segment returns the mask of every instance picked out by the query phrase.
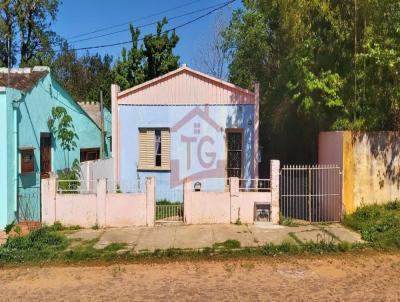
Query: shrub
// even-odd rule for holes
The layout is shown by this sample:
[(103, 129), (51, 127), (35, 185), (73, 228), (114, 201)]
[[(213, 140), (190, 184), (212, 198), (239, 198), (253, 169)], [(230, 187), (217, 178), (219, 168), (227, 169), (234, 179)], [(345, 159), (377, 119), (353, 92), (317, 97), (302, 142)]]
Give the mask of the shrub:
[(384, 205), (369, 205), (358, 208), (353, 214), (345, 216), (344, 222), (347, 226), (360, 232), (363, 239), (380, 248), (400, 248), (400, 201), (395, 201)]

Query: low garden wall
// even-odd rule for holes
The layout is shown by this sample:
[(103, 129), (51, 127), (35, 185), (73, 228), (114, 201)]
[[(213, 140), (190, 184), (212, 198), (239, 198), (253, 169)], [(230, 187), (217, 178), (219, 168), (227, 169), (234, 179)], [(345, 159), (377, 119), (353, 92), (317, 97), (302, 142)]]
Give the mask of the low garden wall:
[(57, 183), (55, 178), (51, 178), (42, 180), (42, 222), (48, 224), (52, 224), (57, 221), (67, 226), (76, 225), (87, 228), (96, 225), (103, 227), (144, 226), (154, 226), (155, 198), (155, 179), (151, 177), (146, 180), (146, 193), (107, 193), (106, 179), (99, 179), (97, 184), (95, 193), (87, 194), (62, 194), (57, 192)]
[(273, 160), (270, 165), (271, 169), (270, 174), (270, 187), (268, 192), (262, 192), (258, 191), (252, 192), (241, 191), (239, 187), (239, 178), (230, 178), (229, 192), (197, 192), (193, 191), (193, 184), (190, 179), (186, 179), (184, 183), (184, 214), (185, 222), (189, 224), (214, 223), (235, 223), (240, 221), (242, 223), (253, 223), (255, 218), (255, 203), (269, 204), (271, 208), (271, 222), (275, 223), (279, 223), (279, 161)]
[[(101, 227), (146, 226), (153, 226), (155, 222), (156, 199), (155, 192), (155, 177), (148, 177), (146, 181), (146, 190), (142, 193), (115, 193), (107, 192), (107, 181), (103, 178), (85, 185), (86, 191), (79, 193), (79, 190), (66, 194), (69, 191), (57, 192), (57, 178), (42, 179), (42, 189), (41, 193), (42, 203), (42, 223), (53, 224), (57, 221), (67, 226), (77, 225), (87, 228), (97, 225)], [(225, 192), (194, 192), (192, 183), (190, 179), (186, 179), (184, 183), (184, 222), (188, 224), (221, 223), (253, 223), (255, 218), (255, 205), (259, 203), (270, 206), (270, 222), (279, 223), (279, 161), (271, 161), (270, 186), (261, 190), (257, 187), (253, 189), (239, 189), (239, 178), (229, 178), (229, 190)], [(258, 180), (253, 181), (258, 184)]]

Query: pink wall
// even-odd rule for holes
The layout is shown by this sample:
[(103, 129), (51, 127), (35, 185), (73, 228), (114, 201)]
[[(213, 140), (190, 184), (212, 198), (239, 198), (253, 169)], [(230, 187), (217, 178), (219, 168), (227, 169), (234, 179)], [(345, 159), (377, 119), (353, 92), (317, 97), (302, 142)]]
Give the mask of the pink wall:
[(339, 166), (342, 171), (343, 167), (343, 131), (337, 131), (333, 132), (319, 132), (318, 151), (318, 164), (335, 164)]
[(56, 180), (53, 178), (42, 180), (42, 222), (50, 225), (57, 221), (61, 222), (64, 225), (78, 225), (85, 228), (91, 227), (97, 224), (102, 227), (146, 226), (154, 226), (155, 199), (154, 190), (154, 179), (150, 178), (146, 179), (146, 193), (120, 194), (107, 193), (106, 188), (106, 179), (100, 179), (97, 186), (97, 194), (60, 194), (56, 192)]
[[(191, 192), (191, 200), (190, 204), (191, 208), (190, 212), (191, 216), (185, 214), (186, 222), (190, 224), (215, 223), (230, 223), (230, 192)], [(185, 201), (186, 204), (186, 198)]]
[(56, 209), (55, 220), (52, 222), (59, 221), (66, 225), (79, 225), (83, 227), (90, 227), (94, 226), (97, 222), (97, 198), (96, 194), (57, 194), (55, 199)]
[(146, 225), (146, 193), (135, 193), (133, 194), (107, 194), (106, 199), (106, 219), (105, 226), (121, 227), (126, 226), (141, 226)]

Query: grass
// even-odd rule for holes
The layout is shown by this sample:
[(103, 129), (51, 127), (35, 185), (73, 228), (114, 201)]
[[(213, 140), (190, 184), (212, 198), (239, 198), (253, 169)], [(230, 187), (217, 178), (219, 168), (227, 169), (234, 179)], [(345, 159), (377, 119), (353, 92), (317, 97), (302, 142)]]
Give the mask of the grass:
[(395, 201), (382, 206), (374, 205), (361, 207), (351, 215), (346, 216), (344, 221), (345, 225), (360, 232), (363, 238), (367, 243), (352, 244), (347, 242), (331, 240), (327, 242), (324, 238), (318, 242), (309, 242), (303, 243), (291, 232), (292, 240), (277, 245), (270, 243), (255, 247), (241, 247), (240, 242), (231, 239), (200, 250), (171, 248), (166, 250), (144, 251), (133, 253), (126, 249), (126, 243), (113, 243), (102, 249), (93, 248), (99, 239), (88, 241), (79, 241), (79, 245), (73, 240), (69, 240), (65, 235), (67, 228), (58, 223), (35, 230), (26, 236), (18, 235), (10, 236), (4, 245), (0, 247), (0, 265), (31, 264), (60, 263), (73, 263), (99, 261), (112, 262), (135, 262), (165, 260), (179, 260), (218, 259), (241, 257), (316, 254), (336, 253), (369, 249), (385, 250), (400, 249), (400, 201)]
[(386, 249), (400, 249), (400, 201), (396, 201), (381, 205), (369, 205), (358, 208), (353, 214), (345, 216), (344, 223), (348, 227), (360, 232), (363, 240), (370, 242), (375, 248)]

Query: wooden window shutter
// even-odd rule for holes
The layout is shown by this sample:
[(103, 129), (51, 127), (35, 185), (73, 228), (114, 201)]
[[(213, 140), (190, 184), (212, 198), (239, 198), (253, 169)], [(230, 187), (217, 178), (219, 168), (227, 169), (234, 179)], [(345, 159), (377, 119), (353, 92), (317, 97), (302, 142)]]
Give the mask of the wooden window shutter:
[(155, 163), (155, 133), (154, 129), (139, 129), (139, 169), (154, 169)]
[(168, 129), (162, 129), (161, 134), (161, 168), (164, 169), (170, 169), (170, 130)]

